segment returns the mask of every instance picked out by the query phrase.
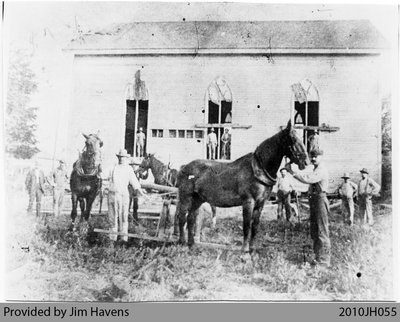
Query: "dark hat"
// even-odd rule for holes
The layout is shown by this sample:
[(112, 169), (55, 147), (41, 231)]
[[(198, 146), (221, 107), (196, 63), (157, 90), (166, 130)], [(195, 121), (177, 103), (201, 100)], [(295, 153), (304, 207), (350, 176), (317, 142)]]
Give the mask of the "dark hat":
[(369, 174), (368, 170), (365, 168), (364, 168), (359, 171), (362, 173), (364, 173)]
[(347, 172), (345, 172), (341, 178), (350, 178), (349, 173)]
[(281, 168), (280, 171), (282, 174), (282, 171), (286, 171), (287, 173), (287, 169), (285, 168)]
[(316, 156), (323, 155), (323, 151), (319, 149), (315, 149), (310, 152), (310, 156)]

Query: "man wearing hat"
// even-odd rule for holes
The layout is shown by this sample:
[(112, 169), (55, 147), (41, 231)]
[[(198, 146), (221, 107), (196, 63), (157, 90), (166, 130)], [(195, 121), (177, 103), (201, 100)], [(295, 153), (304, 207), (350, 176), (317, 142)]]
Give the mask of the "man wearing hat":
[(346, 171), (342, 177), (343, 181), (341, 185), (338, 187), (337, 191), (342, 201), (342, 208), (343, 222), (348, 223), (351, 227), (354, 222), (354, 203), (353, 199), (357, 194), (357, 185), (350, 180), (349, 173)]
[(59, 165), (57, 169), (51, 174), (49, 182), (53, 189), (53, 210), (55, 216), (59, 216), (61, 213), (63, 202), (65, 189), (68, 184), (69, 178), (68, 174), (66, 170), (66, 165), (64, 160), (59, 160)]
[(28, 173), (25, 182), (25, 186), (27, 191), (29, 195), (29, 203), (27, 211), (30, 215), (32, 212), (33, 203), (36, 199), (36, 214), (37, 218), (40, 214), (41, 208), (41, 200), (43, 195), (45, 191), (45, 179), (43, 171), (39, 167), (39, 162), (35, 159), (34, 166)]
[(277, 192), (278, 210), (277, 208), (278, 216), (278, 220), (283, 218), (283, 207), (285, 210), (286, 216), (286, 220), (289, 221), (291, 217), (292, 209), (290, 204), (290, 200), (291, 192), (294, 191), (292, 180), (287, 174), (287, 169), (285, 168), (280, 169), (281, 174), (281, 178), (278, 179), (277, 186)]
[(146, 138), (145, 134), (143, 133), (143, 129), (144, 128), (140, 127), (138, 132), (136, 136), (136, 156), (141, 157), (145, 156), (144, 155), (145, 140)]
[(214, 160), (216, 155), (216, 150), (218, 143), (217, 137), (214, 131), (214, 128), (212, 128), (211, 127), (210, 132), (207, 136), (206, 145), (207, 143), (209, 159)]
[[(118, 159), (118, 163), (111, 172), (109, 181), (110, 183), (108, 198), (108, 213), (111, 226), (111, 231), (116, 232), (120, 232), (124, 234), (128, 234), (129, 197), (129, 193), (128, 186), (131, 185), (133, 189), (138, 191), (138, 195), (143, 195), (139, 182), (135, 175), (133, 168), (129, 164), (130, 156), (125, 149), (121, 149), (117, 155)], [(110, 239), (116, 241), (118, 236), (115, 234), (110, 234)], [(121, 236), (122, 242), (127, 242), (129, 236)]]
[(374, 221), (372, 213), (372, 196), (380, 194), (379, 193), (381, 186), (369, 177), (368, 169), (364, 168), (360, 171), (362, 178), (358, 185), (358, 201), (360, 217), (360, 220), (363, 220), (364, 224), (367, 223), (371, 226), (374, 224)]
[(328, 186), (329, 175), (327, 170), (321, 162), (322, 150), (312, 150), (310, 153), (311, 162), (314, 166), (313, 172), (308, 174), (302, 173), (301, 172), (295, 173), (291, 169), (290, 164), (286, 166), (287, 171), (292, 174), (294, 178), (303, 183), (309, 184), (309, 188), (308, 192), (309, 196), (310, 214), (310, 234), (313, 241), (313, 245), (315, 256), (315, 263), (326, 268), (330, 266), (331, 248), (329, 233), (329, 203), (326, 194)]

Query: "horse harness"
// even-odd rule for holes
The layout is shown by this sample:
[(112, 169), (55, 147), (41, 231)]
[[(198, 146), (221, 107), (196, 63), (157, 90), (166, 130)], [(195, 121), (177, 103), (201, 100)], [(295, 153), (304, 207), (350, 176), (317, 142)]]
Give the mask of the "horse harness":
[(267, 170), (262, 167), (258, 155), (255, 153), (253, 153), (251, 163), (254, 175), (258, 181), (267, 186), (271, 186), (275, 185), (277, 181), (277, 180), (276, 176), (275, 178), (270, 175)]

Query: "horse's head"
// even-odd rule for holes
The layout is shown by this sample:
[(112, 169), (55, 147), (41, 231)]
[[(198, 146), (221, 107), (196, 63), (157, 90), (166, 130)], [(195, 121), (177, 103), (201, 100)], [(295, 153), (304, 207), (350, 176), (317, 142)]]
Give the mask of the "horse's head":
[(151, 160), (153, 156), (153, 154), (145, 154), (145, 155), (140, 165), (140, 168), (144, 168), (142, 169), (147, 170), (150, 168), (151, 164)]
[(306, 149), (301, 139), (297, 135), (295, 130), (292, 126), (289, 120), (287, 127), (283, 130), (285, 143), (285, 155), (289, 158), (291, 163), (296, 163), (301, 171), (310, 163), (307, 153)]
[(100, 149), (103, 145), (103, 141), (99, 138), (98, 134), (91, 134), (87, 135), (83, 133), (83, 135), (85, 138), (86, 139), (85, 144), (85, 148), (88, 153), (93, 154), (100, 152)]

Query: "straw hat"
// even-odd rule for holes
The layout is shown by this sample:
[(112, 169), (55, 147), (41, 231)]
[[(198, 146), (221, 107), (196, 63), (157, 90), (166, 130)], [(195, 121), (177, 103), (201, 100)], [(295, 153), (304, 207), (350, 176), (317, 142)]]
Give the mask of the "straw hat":
[(349, 173), (347, 172), (345, 172), (341, 178), (350, 178)]
[(118, 157), (130, 157), (130, 155), (128, 154), (126, 149), (120, 149), (119, 153), (115, 155)]

